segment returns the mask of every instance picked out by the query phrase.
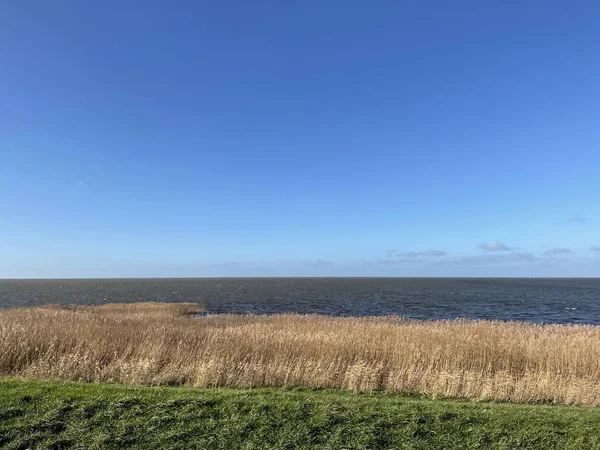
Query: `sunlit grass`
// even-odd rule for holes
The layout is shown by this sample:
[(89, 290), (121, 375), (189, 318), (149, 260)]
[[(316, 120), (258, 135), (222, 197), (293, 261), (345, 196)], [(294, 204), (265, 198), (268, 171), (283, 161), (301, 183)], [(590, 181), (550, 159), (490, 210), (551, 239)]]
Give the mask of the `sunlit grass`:
[(52, 382), (0, 380), (0, 448), (13, 449), (242, 449), (370, 450), (399, 449), (502, 449), (579, 450), (600, 448), (600, 409), (579, 407), (482, 403), (427, 399), (407, 396), (359, 394), (341, 390), (283, 389), (218, 389), (137, 387), (97, 383)]

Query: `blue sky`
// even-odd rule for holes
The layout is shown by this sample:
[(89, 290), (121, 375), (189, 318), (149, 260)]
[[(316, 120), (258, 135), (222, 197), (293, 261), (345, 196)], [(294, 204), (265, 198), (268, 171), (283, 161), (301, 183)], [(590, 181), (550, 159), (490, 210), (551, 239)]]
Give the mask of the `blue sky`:
[(356, 275), (381, 276), (600, 276), (600, 35), (598, 2), (363, 1), (104, 1), (4, 1), (0, 26), (0, 277), (273, 276)]

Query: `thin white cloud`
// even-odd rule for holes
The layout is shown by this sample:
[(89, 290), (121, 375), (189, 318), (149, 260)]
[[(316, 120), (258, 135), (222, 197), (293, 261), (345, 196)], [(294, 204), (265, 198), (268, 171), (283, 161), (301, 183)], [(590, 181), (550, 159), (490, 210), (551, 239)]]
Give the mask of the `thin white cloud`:
[(413, 258), (401, 258), (399, 259), (389, 259), (381, 260), (370, 262), (366, 262), (364, 265), (370, 266), (375, 265), (390, 265), (407, 264), (411, 264), (425, 262), (427, 261), (425, 259)]
[(482, 243), (477, 246), (477, 248), (485, 252), (511, 251), (513, 249), (500, 242), (494, 241), (492, 241), (488, 243)]
[(313, 265), (318, 266), (330, 266), (334, 265), (334, 263), (330, 261), (322, 259), (318, 259), (313, 262)]
[(508, 253), (491, 254), (487, 253), (478, 255), (468, 256), (458, 259), (447, 261), (440, 263), (446, 265), (456, 265), (473, 266), (498, 264), (515, 263), (528, 263), (539, 262), (541, 259), (532, 254), (527, 252), (510, 252)]
[(439, 250), (426, 250), (422, 252), (419, 253), (423, 256), (433, 256), (438, 257), (447, 255), (447, 253), (443, 251)]
[(413, 251), (401, 253), (397, 253), (396, 256), (402, 258), (407, 258), (430, 257), (437, 257), (444, 256), (448, 253), (440, 250), (433, 250), (429, 249), (424, 251), (416, 252)]
[(565, 255), (574, 253), (571, 249), (565, 248), (553, 248), (548, 250), (543, 253), (544, 256), (552, 257)]

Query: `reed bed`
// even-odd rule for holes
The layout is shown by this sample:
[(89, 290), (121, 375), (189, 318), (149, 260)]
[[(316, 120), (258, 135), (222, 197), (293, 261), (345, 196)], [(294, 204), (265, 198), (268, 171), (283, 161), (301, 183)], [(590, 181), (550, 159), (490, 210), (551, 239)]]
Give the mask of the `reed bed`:
[(78, 307), (44, 307), (0, 310), (0, 376), (40, 379), (76, 380), (144, 385), (180, 385), (206, 387), (289, 387), (342, 388), (359, 391), (381, 391), (425, 394), (430, 396), (459, 397), (480, 400), (493, 399), (520, 402), (544, 402), (600, 406), (600, 326), (542, 325), (471, 320), (417, 321), (394, 317), (340, 318), (311, 315), (237, 316), (231, 315), (197, 316), (198, 308), (193, 304), (136, 303)]

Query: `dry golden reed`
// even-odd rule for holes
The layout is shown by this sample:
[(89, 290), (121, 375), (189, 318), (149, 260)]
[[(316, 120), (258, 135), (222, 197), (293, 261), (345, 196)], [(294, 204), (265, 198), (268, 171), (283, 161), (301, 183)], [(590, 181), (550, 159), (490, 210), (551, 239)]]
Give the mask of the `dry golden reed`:
[(196, 316), (195, 304), (136, 303), (81, 307), (45, 307), (1, 310), (0, 315), (0, 375), (37, 379), (80, 380), (152, 385), (181, 385), (211, 387), (267, 387), (298, 386), (344, 388), (353, 390), (422, 393), (427, 395), (532, 402), (538, 401), (600, 406), (600, 326), (543, 325), (465, 320), (441, 321), (414, 321), (396, 317), (374, 318), (336, 318), (312, 315), (237, 316), (233, 315)]

